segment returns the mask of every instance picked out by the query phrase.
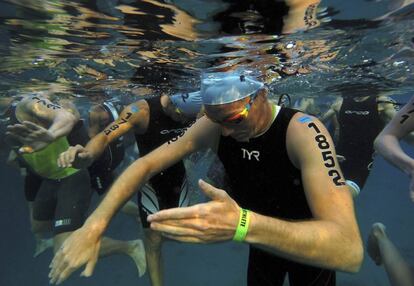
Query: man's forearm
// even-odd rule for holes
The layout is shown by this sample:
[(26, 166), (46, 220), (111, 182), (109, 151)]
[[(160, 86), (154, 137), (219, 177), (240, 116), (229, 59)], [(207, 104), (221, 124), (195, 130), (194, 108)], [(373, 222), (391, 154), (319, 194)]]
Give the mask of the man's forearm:
[(374, 144), (376, 151), (378, 152), (390, 163), (408, 175), (411, 176), (414, 170), (414, 160), (403, 151), (400, 145), (398, 138), (392, 135), (386, 134), (380, 134), (375, 141)]
[(330, 221), (312, 220), (306, 221), (290, 222), (253, 213), (252, 214), (250, 227), (246, 238), (246, 242), (256, 245), (287, 259), (314, 266), (349, 272), (354, 272), (358, 271), (362, 262), (363, 250), (358, 230), (353, 230), (351, 234), (340, 225)]
[(55, 139), (59, 138), (63, 136), (66, 136), (71, 132), (77, 121), (77, 119), (75, 116), (68, 112), (59, 112), (56, 116), (48, 130)]
[(102, 235), (112, 218), (117, 212), (140, 187), (149, 179), (147, 169), (140, 158), (129, 166), (118, 178), (112, 186), (105, 197), (96, 209), (85, 222), (85, 226), (98, 235)]
[(88, 152), (92, 157), (92, 161), (94, 161), (101, 156), (101, 155), (107, 147), (111, 142), (109, 140), (107, 136), (102, 133), (100, 133), (94, 137), (89, 141), (85, 147)]

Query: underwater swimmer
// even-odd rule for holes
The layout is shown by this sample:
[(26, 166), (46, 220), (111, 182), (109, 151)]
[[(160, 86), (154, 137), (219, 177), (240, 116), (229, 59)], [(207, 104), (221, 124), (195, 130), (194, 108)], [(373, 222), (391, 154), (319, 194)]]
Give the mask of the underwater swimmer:
[[(60, 156), (59, 165), (63, 167), (72, 166), (80, 168), (90, 166), (104, 151), (107, 147), (130, 131), (134, 131), (141, 157), (145, 155), (163, 143), (174, 138), (184, 132), (197, 115), (201, 108), (200, 91), (191, 93), (177, 94), (170, 96), (164, 95), (138, 101), (125, 107), (115, 121), (104, 128), (104, 130), (91, 139), (86, 146), (74, 146)], [(154, 176), (138, 193), (138, 203), (142, 225), (144, 229), (146, 254), (149, 276), (153, 286), (163, 285), (161, 248), (163, 239), (159, 233), (151, 230), (147, 221), (147, 216), (161, 209), (186, 206), (189, 198), (188, 194), (189, 190), (185, 178), (185, 168), (181, 161), (166, 170), (161, 174)]]
[[(24, 98), (17, 103), (14, 110), (11, 114), (11, 123), (8, 127), (6, 134), (12, 147), (16, 152), (20, 164), (27, 169), (29, 175), (33, 174), (37, 178), (36, 183), (38, 187), (30, 192), (37, 192), (33, 195), (33, 220), (42, 225), (48, 230), (53, 232), (53, 245), (55, 252), (71, 232), (82, 225), (90, 203), (91, 195), (89, 173), (85, 170), (80, 170), (73, 168), (60, 168), (57, 164), (58, 155), (67, 149), (70, 144), (85, 144), (87, 140), (87, 134), (82, 121), (74, 113), (51, 101), (44, 95), (31, 95)], [(121, 253), (129, 255), (132, 259), (136, 260), (136, 254), (142, 252), (143, 244), (138, 241), (122, 242), (104, 238), (100, 255), (104, 256), (113, 253)], [(29, 150), (31, 153), (22, 153)]]
[[(363, 248), (354, 212), (353, 201), (338, 166), (332, 141), (324, 126), (316, 119), (293, 110), (273, 105), (267, 98), (267, 89), (253, 78), (231, 74), (206, 75), (202, 82), (201, 93), (206, 115), (202, 117), (181, 136), (171, 140), (135, 162), (117, 180), (99, 206), (80, 229), (71, 236), (56, 255), (51, 265), (51, 283), (62, 282), (74, 271), (86, 263), (85, 274), (92, 274), (101, 237), (111, 219), (126, 200), (150, 178), (193, 152), (207, 147), (204, 143), (207, 138), (218, 138), (221, 134), (218, 153), (231, 180), (233, 192), (232, 198), (224, 191), (201, 181), (199, 185), (206, 195), (211, 198), (210, 202), (190, 207), (163, 210), (148, 217), (152, 229), (160, 232), (168, 237), (182, 241), (203, 243), (232, 240), (243, 241), (250, 244), (249, 267), (247, 277), (249, 285), (282, 285), (287, 273), (292, 285), (335, 285), (335, 270), (351, 272), (357, 272), (362, 262)], [(273, 166), (276, 161), (282, 172), (275, 172)]]
[[(409, 193), (412, 201), (414, 202), (414, 159), (409, 156), (401, 147), (400, 142), (402, 139), (406, 140), (412, 136), (414, 129), (414, 121), (412, 113), (414, 112), (414, 97), (412, 97), (408, 103), (399, 111), (385, 127), (377, 137), (374, 142), (375, 150), (390, 163), (405, 173), (410, 178)], [(412, 144), (412, 139), (407, 141)]]
[[(336, 146), (339, 162), (345, 177), (351, 184), (354, 195), (358, 195), (359, 192), (364, 186), (372, 168), (374, 157), (374, 141), (383, 128), (393, 117), (397, 112), (397, 103), (387, 96), (381, 94), (379, 88), (373, 85), (363, 84), (349, 84), (337, 87), (341, 93), (342, 97), (340, 97), (332, 104), (330, 109), (324, 113), (321, 118), (321, 122), (334, 122), (336, 138)], [(408, 140), (414, 140), (414, 135), (410, 135)]]

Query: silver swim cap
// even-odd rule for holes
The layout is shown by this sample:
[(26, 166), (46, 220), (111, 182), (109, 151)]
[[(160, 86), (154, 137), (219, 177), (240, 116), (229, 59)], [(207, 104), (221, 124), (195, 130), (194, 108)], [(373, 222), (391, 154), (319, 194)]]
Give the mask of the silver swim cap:
[(195, 91), (197, 92), (175, 94), (170, 96), (170, 99), (173, 105), (181, 112), (186, 116), (193, 117), (197, 115), (200, 110), (202, 106), (202, 103), (200, 91)]
[(252, 95), (264, 86), (264, 84), (250, 77), (236, 73), (211, 73), (203, 76), (201, 86), (201, 95), (203, 104), (210, 105), (218, 105), (230, 103), (237, 101)]

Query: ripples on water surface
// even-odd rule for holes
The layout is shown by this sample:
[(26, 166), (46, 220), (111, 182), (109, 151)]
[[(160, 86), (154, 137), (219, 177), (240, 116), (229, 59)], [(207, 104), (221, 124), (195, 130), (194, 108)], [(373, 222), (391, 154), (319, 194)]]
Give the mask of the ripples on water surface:
[(294, 97), (309, 96), (323, 96), (334, 91), (336, 85), (346, 82), (368, 82), (394, 94), (406, 93), (412, 84), (413, 52), (413, 4), (391, 13), (397, 6), (384, 1), (367, 2), (354, 0), (355, 6), (348, 5), (350, 10), (357, 8), (375, 13), (368, 18), (359, 15), (348, 17), (336, 7), (334, 2), (322, 2), (317, 9), (319, 27), (306, 31), (282, 35), (278, 26), (278, 16), (286, 7), (282, 3), (269, 8), (268, 15), (263, 11), (258, 12), (231, 1), (157, 1), (153, 0), (135, 1), (23, 1), (1, 1), (0, 51), (2, 58), (0, 66), (0, 91), (2, 95), (13, 95), (38, 90), (47, 90), (64, 94), (93, 97), (92, 98), (154, 94), (162, 91), (195, 89), (199, 84), (199, 76), (202, 71), (239, 69), (253, 73), (267, 82), (277, 94), (287, 92)]

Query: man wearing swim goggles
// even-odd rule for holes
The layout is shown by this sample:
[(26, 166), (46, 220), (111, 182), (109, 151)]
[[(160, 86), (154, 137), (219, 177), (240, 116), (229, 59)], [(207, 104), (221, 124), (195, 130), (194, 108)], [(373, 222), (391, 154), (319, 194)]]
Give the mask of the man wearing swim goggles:
[(114, 184), (103, 201), (80, 230), (75, 233), (66, 241), (62, 251), (57, 253), (51, 265), (51, 282), (64, 280), (73, 271), (87, 263), (87, 275), (91, 275), (101, 238), (111, 219), (123, 203), (150, 177), (192, 153), (205, 149), (210, 139), (219, 139), (218, 155), (226, 170), (232, 189), (231, 195), (199, 179), (199, 187), (212, 201), (188, 207), (163, 210), (151, 215), (147, 219), (152, 229), (169, 238), (185, 242), (208, 243), (233, 240), (250, 244), (250, 250), (247, 274), (247, 285), (273, 285), (282, 286), (287, 274), (292, 286), (313, 285), (335, 285), (335, 271), (357, 272), (361, 266), (363, 255), (362, 242), (355, 216), (352, 197), (345, 183), (335, 157), (335, 150), (327, 129), (315, 118), (292, 109), (275, 106), (267, 97), (268, 92), (264, 85), (251, 77), (232, 73), (207, 74), (202, 80), (201, 93), (206, 115), (201, 118), (182, 135), (164, 144), (130, 166)]
[(256, 93), (248, 97), (249, 100), (247, 104), (245, 105), (243, 110), (233, 115), (223, 119), (224, 120), (216, 120), (209, 117), (210, 120), (218, 124), (240, 124), (243, 120), (247, 118), (250, 110), (252, 106), (253, 102), (256, 97), (258, 93), (257, 91)]

